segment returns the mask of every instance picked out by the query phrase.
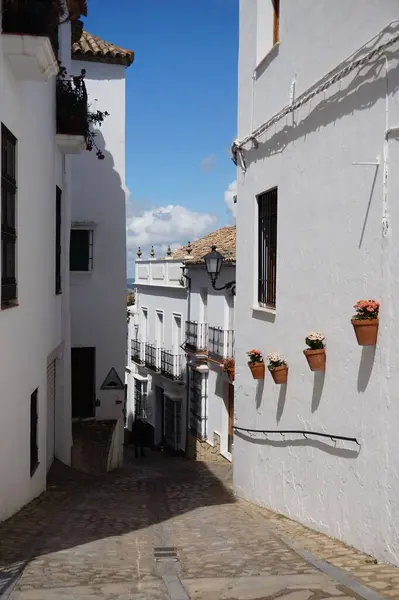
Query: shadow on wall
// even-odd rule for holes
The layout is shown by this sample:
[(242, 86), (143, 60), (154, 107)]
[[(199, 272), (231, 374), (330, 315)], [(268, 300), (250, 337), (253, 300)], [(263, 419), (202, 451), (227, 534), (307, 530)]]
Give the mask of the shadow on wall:
[(315, 372), (314, 375), (313, 391), (312, 395), (312, 399), (311, 410), (313, 414), (319, 407), (324, 386), (325, 378), (325, 371), (322, 372)]
[[(281, 153), (291, 143), (347, 115), (351, 115), (358, 110), (367, 110), (386, 94), (386, 79), (377, 79), (385, 67), (385, 56), (388, 60), (397, 58), (398, 50), (393, 46), (373, 62), (367, 63), (358, 70), (354, 78), (346, 87), (342, 87), (328, 98), (319, 102), (315, 99), (317, 106), (303, 119), (299, 123), (287, 124), (279, 131), (272, 135), (264, 142), (259, 142), (258, 147), (247, 151), (246, 156), (247, 163), (258, 161), (273, 155)], [(378, 46), (384, 34), (396, 34), (399, 30), (399, 24), (395, 23), (385, 29), (381, 35), (361, 51), (351, 57), (349, 63), (359, 58), (369, 51)], [(390, 94), (394, 94), (399, 88), (399, 65), (389, 71)], [(345, 78), (337, 85), (345, 86)], [(342, 69), (347, 65), (343, 62)]]
[[(352, 449), (336, 447), (335, 443), (331, 441), (331, 443), (309, 438), (290, 440), (285, 439), (279, 440), (271, 440), (266, 437), (262, 438), (258, 438), (236, 430), (235, 435), (243, 440), (257, 445), (268, 446), (279, 448), (306, 447), (310, 447), (318, 449), (334, 456), (351, 459), (356, 459), (360, 453), (360, 446), (355, 449)], [(268, 434), (272, 436), (277, 434)]]
[(374, 346), (363, 346), (362, 349), (361, 358), (359, 366), (358, 376), (357, 383), (357, 388), (359, 392), (365, 392), (369, 383), (373, 369), (375, 359), (376, 347)]

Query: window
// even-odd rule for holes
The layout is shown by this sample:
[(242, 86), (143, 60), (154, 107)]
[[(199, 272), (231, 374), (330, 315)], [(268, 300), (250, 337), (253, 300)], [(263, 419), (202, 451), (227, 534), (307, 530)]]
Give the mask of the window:
[(135, 418), (147, 419), (148, 408), (147, 403), (147, 383), (139, 380), (135, 378), (134, 394)]
[(162, 348), (164, 343), (164, 316), (162, 311), (157, 310), (156, 313), (155, 337), (156, 347), (158, 348)]
[(2, 263), (1, 294), (1, 303), (2, 307), (8, 306), (17, 300), (16, 257), (17, 232), (16, 227), (16, 201), (17, 187), (16, 172), (17, 140), (11, 132), (2, 124), (1, 129), (1, 241)]
[(206, 438), (207, 412), (207, 387), (208, 383), (207, 378), (207, 374), (204, 374), (195, 370), (191, 370), (190, 401), (190, 427), (191, 433), (202, 439)]
[(62, 194), (61, 190), (57, 186), (56, 191), (56, 223), (55, 246), (55, 294), (61, 294), (62, 290), (61, 271), (61, 211), (62, 207), (61, 202)]
[(280, 0), (272, 0), (273, 4), (273, 45), (277, 44), (279, 41), (279, 31), (280, 9)]
[(143, 342), (147, 342), (148, 332), (148, 309), (143, 307), (142, 309), (141, 316), (141, 338)]
[(38, 388), (31, 394), (30, 405), (30, 474), (32, 478), (39, 464), (38, 453)]
[(273, 188), (265, 193), (258, 196), (258, 301), (259, 305), (272, 308), (276, 308), (276, 280), (277, 258), (277, 188)]
[(88, 229), (71, 229), (70, 248), (70, 271), (91, 271), (93, 267), (93, 231)]

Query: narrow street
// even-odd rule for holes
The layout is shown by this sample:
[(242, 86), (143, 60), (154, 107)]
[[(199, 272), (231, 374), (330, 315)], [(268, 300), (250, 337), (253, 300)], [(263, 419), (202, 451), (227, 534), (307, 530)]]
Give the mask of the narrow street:
[[(364, 598), (339, 582), (335, 582), (276, 537), (265, 519), (247, 503), (235, 500), (230, 487), (231, 469), (227, 466), (208, 466), (158, 454), (136, 461), (128, 448), (124, 470), (101, 477), (83, 475), (57, 464), (51, 473), (48, 492), (0, 527), (0, 597), (15, 600), (112, 600), (206, 600), (233, 599), (326, 600), (330, 598)], [(16, 582), (9, 597), (13, 578)]]

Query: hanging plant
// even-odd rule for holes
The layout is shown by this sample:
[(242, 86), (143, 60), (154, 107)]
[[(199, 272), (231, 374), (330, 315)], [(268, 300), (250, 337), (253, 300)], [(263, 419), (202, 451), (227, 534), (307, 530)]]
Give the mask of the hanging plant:
[(264, 379), (265, 367), (262, 352), (259, 350), (253, 349), (249, 351), (248, 350), (247, 354), (250, 360), (249, 359), (248, 365), (251, 371), (252, 375), (254, 379)]
[(379, 325), (379, 317), (378, 319), (380, 304), (377, 300), (359, 300), (354, 306), (356, 312), (351, 321), (354, 328), (358, 344), (362, 346), (376, 345)]
[(104, 120), (110, 114), (106, 111), (89, 112), (87, 89), (84, 81), (86, 72), (83, 68), (80, 76), (68, 77), (65, 67), (61, 66), (57, 79), (56, 95), (57, 115), (57, 133), (71, 135), (82, 135), (85, 139), (87, 151), (92, 151), (95, 147), (97, 159), (102, 160), (105, 158), (103, 153), (98, 147), (95, 142), (96, 133), (92, 129), (93, 125), (101, 126)]
[(235, 363), (234, 359), (225, 359), (223, 362), (223, 372), (226, 372), (230, 380), (230, 381), (234, 381), (235, 375)]
[(276, 352), (275, 352), (268, 355), (267, 358), (269, 362), (268, 367), (269, 371), (271, 374), (275, 383), (278, 384), (283, 384), (287, 383), (288, 373), (288, 367), (286, 359), (283, 356)]
[(312, 371), (325, 371), (326, 358), (325, 347), (325, 339), (323, 334), (319, 332), (311, 332), (305, 337), (305, 342), (309, 347), (309, 349), (302, 350)]

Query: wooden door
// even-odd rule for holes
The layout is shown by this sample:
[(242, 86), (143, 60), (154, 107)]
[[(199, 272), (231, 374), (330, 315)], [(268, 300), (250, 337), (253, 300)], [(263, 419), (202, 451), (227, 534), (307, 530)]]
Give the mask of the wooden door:
[(78, 347), (72, 348), (71, 355), (72, 385), (72, 418), (91, 418), (95, 417), (95, 347)]
[(228, 384), (229, 389), (228, 392), (228, 452), (232, 453), (233, 446), (234, 424), (234, 385)]

